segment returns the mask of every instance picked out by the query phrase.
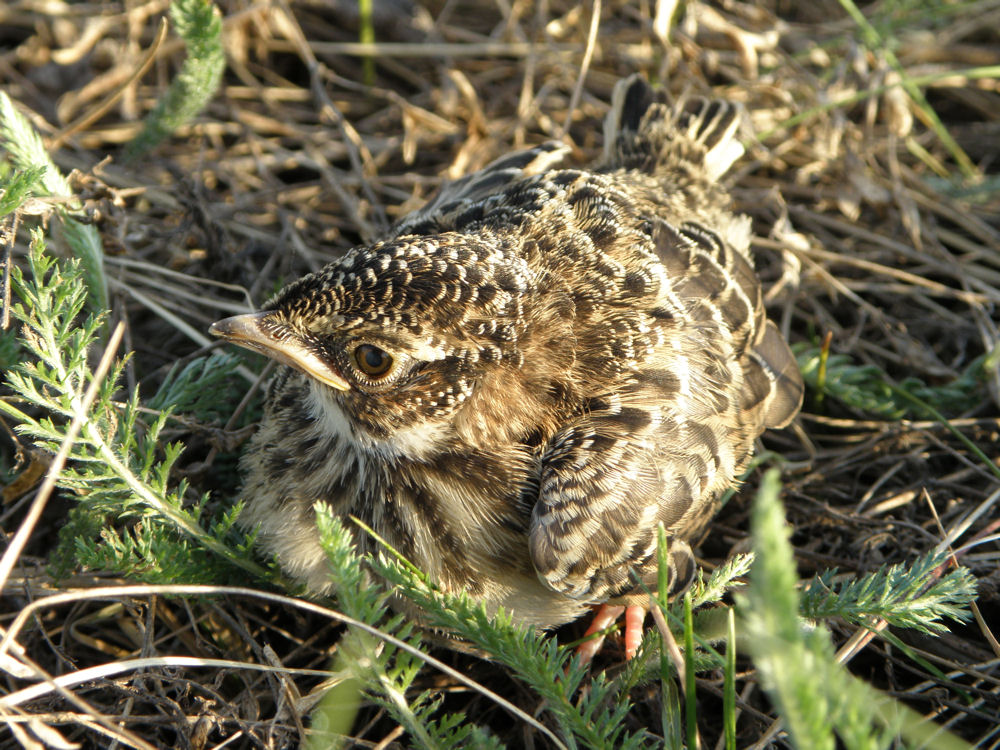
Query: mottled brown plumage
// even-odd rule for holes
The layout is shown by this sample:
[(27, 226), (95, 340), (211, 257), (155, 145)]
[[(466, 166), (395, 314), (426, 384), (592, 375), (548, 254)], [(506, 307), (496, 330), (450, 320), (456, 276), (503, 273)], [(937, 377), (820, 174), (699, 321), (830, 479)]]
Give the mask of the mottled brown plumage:
[[(555, 142), (514, 154), (446, 187), (423, 210), (402, 220), (387, 237), (285, 287), (256, 314), (219, 321), (212, 332), (268, 354), (286, 365), (271, 384), (262, 424), (242, 462), (246, 473), (244, 524), (260, 527), (259, 542), (291, 574), (319, 593), (329, 586), (313, 513), (317, 501), (361, 519), (448, 590), (464, 590), (532, 625), (552, 626), (574, 619), (593, 603), (624, 598), (655, 580), (656, 526), (662, 521), (671, 537), (674, 579), (682, 586), (693, 570), (687, 543), (711, 519), (718, 498), (744, 469), (762, 429), (787, 425), (799, 408), (803, 388), (791, 352), (766, 313), (749, 254), (749, 220), (729, 213), (727, 195), (717, 181), (742, 151), (735, 138), (740, 111), (728, 103), (693, 100), (672, 109), (637, 76), (619, 83), (606, 127), (606, 159), (591, 170), (558, 168), (566, 150)], [(375, 542), (358, 533), (359, 547), (370, 550)]]

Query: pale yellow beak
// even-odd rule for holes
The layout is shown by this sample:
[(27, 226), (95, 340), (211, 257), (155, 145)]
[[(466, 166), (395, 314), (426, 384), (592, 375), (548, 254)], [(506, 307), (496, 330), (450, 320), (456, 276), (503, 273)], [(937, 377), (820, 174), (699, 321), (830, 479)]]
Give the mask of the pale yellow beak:
[(350, 385), (331, 364), (316, 354), (301, 337), (284, 325), (267, 323), (271, 313), (257, 312), (230, 317), (213, 323), (208, 332), (230, 342), (261, 353), (282, 364), (290, 366), (324, 384), (341, 391), (349, 391)]

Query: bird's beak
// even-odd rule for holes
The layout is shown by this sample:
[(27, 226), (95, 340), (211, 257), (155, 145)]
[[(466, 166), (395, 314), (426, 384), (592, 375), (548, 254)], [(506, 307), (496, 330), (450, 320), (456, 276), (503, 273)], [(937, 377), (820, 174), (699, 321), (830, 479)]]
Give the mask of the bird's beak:
[(345, 391), (350, 390), (350, 385), (326, 359), (321, 357), (300, 336), (283, 324), (274, 322), (269, 312), (256, 312), (227, 318), (213, 323), (208, 332), (230, 342), (261, 353), (280, 363), (293, 367), (318, 381), (338, 390)]

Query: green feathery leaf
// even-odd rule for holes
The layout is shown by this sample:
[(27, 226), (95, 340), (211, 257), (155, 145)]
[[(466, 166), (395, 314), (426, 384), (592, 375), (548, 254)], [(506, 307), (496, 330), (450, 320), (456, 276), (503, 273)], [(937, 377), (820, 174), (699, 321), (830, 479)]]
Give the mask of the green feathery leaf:
[(0, 180), (0, 219), (16, 211), (34, 195), (44, 191), (42, 180), (47, 170), (47, 166), (40, 164), (24, 169), (15, 169), (7, 176)]
[[(357, 706), (359, 692), (363, 691), (386, 709), (408, 732), (414, 745), (425, 748), (496, 748), (500, 745), (481, 728), (461, 717), (451, 714), (438, 715), (441, 699), (427, 690), (411, 698), (408, 693), (422, 665), (419, 658), (363, 632), (350, 630), (339, 645), (333, 670), (349, 677), (325, 696), (315, 712), (315, 721), (328, 733), (317, 735), (307, 744), (307, 748), (328, 747), (330, 741), (350, 727), (351, 722), (344, 709), (345, 703)], [(402, 615), (391, 615), (387, 605), (389, 596), (384, 587), (374, 584), (356, 551), (353, 536), (327, 505), (321, 503), (315, 508), (321, 543), (329, 560), (330, 578), (340, 607), (351, 617), (377, 627), (419, 649), (420, 640), (411, 622)]]
[[(937, 411), (951, 415), (959, 414), (981, 403), (988, 378), (1000, 365), (1000, 346), (972, 361), (957, 378), (943, 385), (929, 386), (916, 378), (908, 378), (894, 386), (880, 369), (872, 365), (857, 365), (848, 354), (831, 354), (825, 358), (825, 376), (822, 380), (822, 393), (837, 399), (846, 405), (867, 414), (888, 419), (917, 418), (933, 418), (932, 414), (920, 406), (920, 402), (932, 405)], [(808, 386), (815, 390), (821, 386), (820, 374), (824, 358), (819, 347), (795, 346), (799, 367)]]
[(222, 28), (220, 11), (210, 0), (173, 0), (170, 7), (170, 17), (178, 33), (186, 42), (187, 56), (178, 74), (145, 121), (143, 129), (127, 148), (125, 158), (130, 161), (151, 149), (201, 112), (217, 91), (225, 68), (225, 58), (221, 35)]
[(207, 356), (197, 357), (183, 366), (176, 365), (172, 367), (154, 395), (147, 400), (146, 407), (157, 410), (169, 410), (207, 422), (220, 421), (230, 412), (242, 393), (241, 384), (234, 375), (241, 362), (240, 356), (230, 352), (215, 352)]
[[(796, 747), (821, 750), (835, 747), (835, 734), (849, 750), (879, 750), (890, 747), (898, 736), (908, 743), (935, 750), (970, 750), (968, 745), (946, 730), (928, 723), (922, 716), (854, 677), (835, 659), (828, 631), (820, 625), (808, 625), (800, 618), (795, 565), (779, 498), (780, 485), (776, 469), (766, 472), (753, 510), (752, 523), (756, 556), (747, 593), (737, 597), (745, 636), (762, 684), (777, 706)], [(876, 580), (884, 584), (883, 589), (905, 589), (898, 581), (897, 572), (859, 582), (859, 591), (872, 591)], [(917, 607), (926, 616), (929, 609)], [(939, 613), (939, 605), (929, 610)]]
[[(90, 530), (87, 536), (63, 534), (57, 565), (65, 570), (68, 556), (75, 556), (79, 564), (124, 573), (150, 582), (176, 581), (209, 582), (232, 580), (236, 574), (232, 566), (264, 579), (278, 576), (253, 562), (247, 550), (249, 541), (233, 528), (238, 509), (230, 507), (211, 520), (207, 519), (208, 496), (191, 497), (185, 481), (172, 485), (169, 474), (182, 449), (179, 445), (161, 445), (160, 435), (168, 416), (164, 412), (148, 423), (143, 422), (137, 393), (123, 402), (115, 397), (126, 360), (118, 360), (102, 382), (59, 480), (59, 486), (72, 491), (80, 501), (72, 525), (77, 531)], [(13, 400), (0, 400), (0, 411), (15, 420), (17, 433), (32, 439), (37, 447), (55, 454), (63, 440), (68, 423), (79, 410), (83, 394), (93, 377), (88, 362), (103, 323), (103, 315), (83, 314), (87, 295), (79, 262), (58, 263), (46, 254), (42, 233), (35, 229), (29, 251), (27, 274), (15, 265), (12, 274), (13, 293), (19, 301), (12, 306), (13, 317), (21, 323), (21, 344), (28, 354), (6, 374), (6, 385), (26, 402), (42, 411), (42, 417), (16, 407)]]
[(969, 604), (976, 598), (976, 582), (966, 568), (954, 568), (938, 580), (932, 578), (935, 569), (947, 562), (948, 553), (931, 551), (911, 564), (898, 564), (881, 568), (861, 578), (834, 583), (837, 570), (827, 571), (813, 579), (802, 592), (801, 611), (804, 617), (822, 619), (838, 617), (859, 625), (867, 624), (872, 618), (883, 618), (893, 626), (911, 628), (927, 633), (941, 633), (947, 630), (942, 618), (964, 621), (970, 617)]
[(505, 612), (489, 613), (482, 603), (473, 601), (463, 594), (446, 594), (430, 584), (424, 576), (396, 557), (382, 553), (370, 562), (372, 568), (423, 612), (429, 626), (443, 628), (471, 642), (488, 653), (498, 662), (507, 666), (545, 701), (546, 708), (555, 718), (568, 745), (591, 748), (639, 748), (652, 746), (645, 732), (627, 732), (624, 720), (630, 708), (628, 699), (619, 693), (617, 682), (608, 680), (602, 675), (593, 676), (586, 691), (574, 700), (574, 696), (587, 674), (587, 669), (571, 658), (570, 651), (555, 640), (528, 627), (515, 625)]

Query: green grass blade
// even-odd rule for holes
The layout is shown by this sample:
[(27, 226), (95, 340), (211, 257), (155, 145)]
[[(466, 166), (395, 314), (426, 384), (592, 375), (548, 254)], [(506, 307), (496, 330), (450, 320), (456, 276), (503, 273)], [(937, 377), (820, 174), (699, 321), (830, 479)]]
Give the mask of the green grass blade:
[(937, 137), (949, 152), (964, 176), (968, 179), (976, 179), (979, 175), (979, 171), (965, 152), (954, 139), (927, 100), (919, 86), (915, 84), (913, 80), (891, 50), (885, 43), (878, 31), (868, 20), (852, 0), (839, 0), (840, 4), (860, 28), (868, 46), (872, 49), (880, 49), (891, 66), (899, 74), (903, 88), (918, 106)]
[(698, 748), (697, 709), (696, 693), (694, 633), (690, 592), (684, 595), (684, 647), (685, 657), (684, 661), (685, 671), (684, 677), (685, 683), (685, 711), (687, 748)]
[(726, 663), (724, 675), (723, 702), (723, 714), (725, 745), (726, 750), (736, 750), (736, 694), (735, 685), (736, 663), (736, 645), (735, 612), (731, 607), (727, 613), (728, 632), (727, 636)]

